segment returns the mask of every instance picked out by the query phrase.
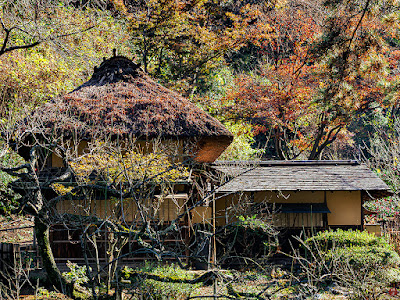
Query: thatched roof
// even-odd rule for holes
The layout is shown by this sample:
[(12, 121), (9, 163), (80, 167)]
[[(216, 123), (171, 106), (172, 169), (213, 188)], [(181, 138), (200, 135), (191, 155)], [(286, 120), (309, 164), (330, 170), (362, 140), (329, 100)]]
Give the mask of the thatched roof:
[(216, 162), (212, 167), (225, 174), (228, 181), (217, 190), (220, 192), (259, 191), (355, 191), (359, 190), (364, 191), (378, 191), (388, 196), (390, 193), (390, 188), (374, 173), (365, 165), (353, 160), (349, 161), (265, 161), (241, 162), (237, 161), (227, 162)]
[[(123, 135), (132, 136), (138, 139), (159, 137), (164, 138), (197, 138), (203, 142), (197, 144), (197, 148), (201, 150), (205, 143), (209, 157), (203, 161), (213, 161), (231, 143), (233, 136), (220, 122), (186, 99), (174, 92), (164, 87), (152, 79), (130, 60), (121, 56), (114, 56), (95, 68), (91, 79), (73, 91), (46, 104), (35, 111), (31, 118), (42, 126), (34, 126), (32, 130), (45, 130), (66, 136), (70, 134), (88, 139), (102, 135), (108, 135), (119, 136)], [(31, 131), (25, 128), (25, 134)]]
[(217, 120), (206, 113), (201, 109), (176, 93), (164, 87), (150, 78), (135, 64), (125, 57), (117, 56), (104, 61), (95, 71), (91, 79), (70, 93), (45, 105), (38, 113), (50, 124), (55, 123), (63, 129), (81, 133), (83, 135), (95, 134), (100, 131), (104, 133), (128, 134), (138, 137), (215, 137), (224, 136), (232, 138), (232, 134)]

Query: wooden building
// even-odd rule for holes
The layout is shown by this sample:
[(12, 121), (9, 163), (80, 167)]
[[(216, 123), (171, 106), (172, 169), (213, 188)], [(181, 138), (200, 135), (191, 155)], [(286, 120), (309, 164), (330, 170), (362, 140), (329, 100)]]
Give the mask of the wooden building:
[[(233, 140), (232, 134), (218, 121), (187, 100), (154, 81), (129, 59), (117, 55), (105, 61), (95, 70), (91, 79), (70, 93), (53, 100), (39, 108), (19, 126), (16, 133), (21, 141), (18, 151), (28, 161), (33, 146), (39, 145), (44, 149), (39, 168), (39, 180), (44, 202), (54, 204), (41, 215), (48, 216), (47, 212), (52, 211), (54, 215), (64, 217), (62, 224), (55, 225), (50, 237), (56, 261), (83, 260), (81, 234), (86, 224), (80, 224), (79, 228), (68, 225), (66, 216), (94, 216), (104, 220), (114, 217), (112, 206), (119, 208), (118, 217), (123, 216), (122, 223), (127, 226), (145, 223), (138, 214), (137, 201), (127, 197), (116, 206), (106, 189), (113, 184), (106, 184), (103, 192), (90, 194), (70, 195), (56, 201), (59, 197), (52, 185), (47, 185), (49, 174), (65, 172), (67, 159), (90, 154), (93, 142), (100, 140), (119, 142), (119, 146), (128, 148), (130, 142), (147, 153), (153, 152), (151, 141), (158, 139), (165, 149), (172, 149), (168, 158), (183, 165), (204, 164), (223, 179), (223, 184), (216, 190), (215, 201), (205, 201), (178, 220), (185, 229), (196, 223), (208, 226), (221, 226), (234, 221), (242, 209), (257, 206), (257, 213), (264, 214), (273, 213), (276, 226), (282, 228), (363, 228), (362, 203), (368, 199), (386, 196), (390, 189), (369, 169), (355, 161), (290, 161), (220, 162), (212, 164)], [(147, 193), (141, 204), (153, 218), (146, 221), (160, 229), (164, 228), (197, 203), (202, 197), (193, 180), (193, 173), (189, 172), (186, 177), (168, 184), (169, 194), (157, 187), (157, 182), (151, 194)], [(104, 243), (97, 250), (100, 259), (106, 260), (109, 252), (105, 245), (108, 234), (106, 230), (96, 241)], [(164, 237), (164, 242), (188, 242), (188, 232), (178, 232), (178, 237)], [(75, 175), (60, 175), (68, 184), (67, 188), (77, 183)], [(126, 245), (127, 253), (135, 248), (136, 239)]]
[[(110, 195), (112, 187), (115, 191), (117, 186), (112, 181), (104, 185), (104, 190), (91, 193), (74, 193), (55, 201), (59, 195), (78, 185), (77, 174), (68, 175), (66, 164), (91, 154), (96, 142), (105, 142), (120, 148), (123, 155), (130, 149), (136, 149), (141, 156), (154, 153), (155, 144), (162, 149), (169, 162), (179, 165), (188, 170), (187, 175), (163, 184), (167, 191), (155, 180), (152, 189), (141, 198), (141, 205), (149, 217), (146, 221), (158, 228), (164, 228), (198, 200), (193, 188), (194, 166), (213, 162), (233, 140), (233, 136), (220, 122), (186, 99), (150, 78), (139, 66), (126, 57), (114, 56), (94, 68), (94, 72), (91, 79), (64, 96), (58, 97), (38, 108), (16, 128), (15, 136), (19, 137), (19, 142), (16, 146), (20, 155), (29, 161), (34, 146), (41, 151), (37, 169), (45, 203), (54, 203), (48, 210), (53, 212), (53, 230), (50, 239), (56, 261), (83, 260), (80, 235), (86, 224), (75, 227), (67, 221), (70, 216), (95, 216), (103, 220), (120, 218), (120, 223), (128, 227), (132, 224), (144, 224), (143, 217), (138, 210), (138, 199), (126, 197), (117, 206), (119, 199), (114, 194)], [(192, 215), (178, 219), (187, 225), (204, 221), (204, 208), (192, 209)], [(175, 242), (188, 238), (185, 232), (178, 237), (166, 237), (165, 240)], [(104, 245), (98, 248), (102, 259), (106, 259), (108, 251)], [(26, 198), (30, 197), (29, 193), (24, 194), (25, 183), (19, 182), (21, 193)], [(104, 242), (107, 240), (107, 231), (96, 240)], [(45, 186), (51, 181), (62, 186), (57, 191), (53, 185)], [(99, 172), (95, 171), (88, 175), (98, 179)], [(57, 173), (62, 180), (54, 181)], [(137, 181), (135, 186), (143, 187)], [(125, 188), (121, 182), (121, 189)], [(47, 211), (43, 215), (48, 216)]]
[(390, 188), (374, 173), (365, 165), (353, 160), (346, 161), (264, 161), (242, 162), (235, 161), (217, 162), (213, 166), (217, 171), (223, 174), (225, 184), (217, 189), (218, 197), (216, 203), (216, 225), (223, 225), (235, 218), (231, 213), (234, 209), (228, 209), (236, 206), (243, 200), (251, 205), (258, 205), (257, 213), (272, 213), (275, 225), (279, 228), (292, 229), (313, 228), (317, 229), (338, 228), (364, 229), (363, 203), (368, 200), (375, 199), (391, 195)]

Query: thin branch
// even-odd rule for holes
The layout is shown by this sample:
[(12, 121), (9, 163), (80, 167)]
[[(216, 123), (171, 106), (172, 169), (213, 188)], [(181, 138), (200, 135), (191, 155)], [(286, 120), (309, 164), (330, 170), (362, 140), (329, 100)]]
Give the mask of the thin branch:
[[(328, 134), (323, 144), (321, 144), (318, 148), (318, 152), (317, 150), (316, 156), (319, 156), (323, 149), (332, 143), (336, 140), (337, 136), (343, 127), (342, 125), (337, 125), (337, 126), (331, 129)], [(336, 130), (337, 131), (333, 134), (334, 130)], [(332, 139), (331, 137), (331, 136), (333, 133)]]
[(36, 46), (44, 42), (57, 40), (58, 39), (63, 38), (88, 31), (95, 27), (94, 25), (90, 26), (89, 27), (82, 30), (72, 32), (64, 34), (58, 35), (52, 37), (50, 36), (46, 38), (40, 39), (32, 43), (29, 43), (24, 45), (20, 45), (7, 47), (9, 36), (11, 29), (8, 29), (3, 26), (5, 24), (2, 24), (4, 31), (5, 29), (6, 35), (2, 47), (0, 50), (0, 56), (8, 52), (14, 51), (15, 50), (28, 49)]
[(370, 1), (371, 0), (367, 0), (361, 16), (357, 24), (355, 29), (354, 30), (350, 39), (350, 40), (348, 48), (350, 50), (351, 45), (354, 39), (356, 33), (361, 24), (364, 17), (368, 9), (368, 8)]

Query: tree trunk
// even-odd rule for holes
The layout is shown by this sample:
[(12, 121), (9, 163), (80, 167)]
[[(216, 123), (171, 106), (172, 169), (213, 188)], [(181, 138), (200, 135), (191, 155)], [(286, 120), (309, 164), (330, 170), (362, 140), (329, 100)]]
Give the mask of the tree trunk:
[(35, 232), (37, 243), (39, 247), (39, 251), (42, 261), (43, 266), (47, 273), (50, 283), (58, 290), (64, 294), (68, 296), (72, 297), (72, 293), (73, 289), (71, 285), (64, 279), (55, 262), (52, 250), (50, 246), (49, 239), (49, 225), (45, 223), (41, 220), (39, 216), (35, 216)]

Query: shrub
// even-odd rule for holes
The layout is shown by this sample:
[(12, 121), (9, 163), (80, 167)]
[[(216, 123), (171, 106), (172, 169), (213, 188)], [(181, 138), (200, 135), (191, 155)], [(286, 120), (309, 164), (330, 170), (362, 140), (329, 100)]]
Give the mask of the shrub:
[[(368, 201), (364, 203), (364, 207), (369, 210), (375, 212), (377, 212), (376, 218), (378, 219), (382, 219), (386, 220), (393, 217), (397, 216), (400, 214), (400, 210), (399, 201), (397, 196), (393, 197), (389, 197), (377, 199), (371, 200), (373, 201)], [(387, 181), (383, 178), (386, 183)]]
[[(194, 284), (181, 282), (164, 282), (168, 280), (174, 281), (185, 280), (191, 280), (195, 278), (194, 274), (182, 269), (174, 264), (166, 265), (162, 265), (147, 263), (143, 267), (134, 269), (126, 267), (123, 268), (122, 273), (124, 279), (130, 280), (132, 289), (137, 289), (136, 293), (145, 299), (163, 300), (166, 299), (186, 299), (192, 293), (202, 286), (202, 283), (198, 283)], [(159, 280), (147, 278), (154, 274)]]
[(326, 251), (334, 247), (366, 246), (374, 246), (384, 248), (388, 250), (392, 249), (388, 242), (383, 238), (377, 236), (366, 231), (359, 232), (358, 230), (354, 231), (350, 230), (346, 231), (339, 229), (332, 231), (332, 230), (320, 232), (316, 235), (306, 240), (305, 243), (312, 248), (317, 244), (320, 249), (326, 249)]
[(319, 250), (327, 261), (337, 257), (341, 257), (342, 261), (352, 264), (356, 267), (361, 267), (367, 264), (375, 264), (385, 266), (396, 266), (400, 264), (400, 258), (391, 245), (385, 239), (363, 230), (363, 232), (350, 230), (346, 231), (339, 229), (335, 231), (327, 231), (321, 232), (305, 241), (305, 245), (313, 251)]
[(162, 282), (150, 279), (146, 279), (143, 283), (141, 287), (142, 292), (149, 295), (149, 299), (159, 300), (180, 299), (187, 299), (194, 291), (198, 289), (201, 285), (200, 283), (195, 284), (183, 283), (172, 283)]
[[(248, 264), (258, 258), (264, 258), (275, 252), (279, 243), (278, 242), (278, 232), (270, 222), (259, 218), (255, 215), (251, 216), (239, 216), (237, 222), (227, 225), (221, 230), (217, 232), (217, 240), (219, 244), (217, 247), (218, 251), (217, 255), (220, 259), (220, 263), (227, 266), (231, 264), (244, 262)], [(257, 248), (253, 246), (257, 244)]]
[(397, 270), (400, 265), (400, 258), (391, 245), (383, 238), (377, 237), (373, 234), (367, 232), (353, 231), (344, 231), (339, 229), (335, 231), (329, 231), (321, 232), (303, 242), (302, 245), (309, 253), (308, 258), (304, 257), (298, 256), (298, 260), (304, 273), (308, 275), (308, 278), (313, 278), (315, 289), (319, 291), (321, 283), (334, 281), (350, 290), (352, 295), (351, 298), (358, 299), (376, 299), (389, 284), (400, 280), (400, 272)]
[(369, 247), (363, 246), (349, 246), (351, 247), (338, 248), (330, 250), (326, 253), (326, 259), (332, 259), (334, 256), (339, 257), (345, 262), (349, 263), (355, 267), (360, 268), (369, 265), (392, 266), (396, 266), (400, 264), (400, 258), (398, 254), (393, 250), (388, 249), (380, 247), (370, 246)]
[(67, 267), (71, 270), (68, 272), (64, 272), (63, 275), (67, 280), (77, 284), (83, 284), (88, 282), (87, 271), (87, 270), (86, 266), (79, 266), (75, 263), (73, 263), (69, 261), (67, 261)]

